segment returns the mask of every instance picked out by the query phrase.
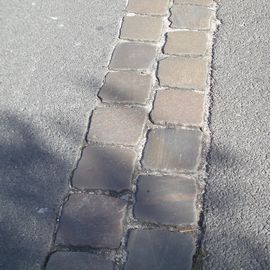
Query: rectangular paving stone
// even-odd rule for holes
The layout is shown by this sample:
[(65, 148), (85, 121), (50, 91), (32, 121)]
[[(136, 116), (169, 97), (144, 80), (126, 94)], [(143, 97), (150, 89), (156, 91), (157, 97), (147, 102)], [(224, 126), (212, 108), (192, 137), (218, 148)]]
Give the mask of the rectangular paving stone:
[(183, 177), (161, 176), (140, 176), (138, 183), (138, 190), (136, 194), (135, 217), (141, 220), (156, 223), (170, 225), (188, 225), (195, 224), (196, 220), (195, 205), (196, 188), (194, 179)]
[(213, 0), (174, 0), (174, 4), (194, 4), (198, 5), (209, 6), (213, 4), (214, 3)]
[(128, 12), (133, 13), (143, 14), (158, 15), (166, 15), (168, 11), (169, 4), (169, 0), (129, 0), (127, 8)]
[(60, 221), (59, 228), (57, 234), (56, 243), (67, 246), (88, 246), (96, 248), (118, 248), (122, 237), (123, 229), (123, 219), (125, 218), (126, 208), (126, 203), (119, 199), (101, 195), (79, 194), (72, 194), (64, 206)]
[(142, 16), (125, 16), (123, 22), (121, 30), (121, 35), (119, 36), (123, 39), (137, 40), (146, 41), (159, 41), (161, 36), (162, 28), (163, 24), (162, 21), (162, 17)]
[(201, 141), (202, 133), (198, 130), (176, 129), (154, 129), (149, 132), (147, 142), (144, 150), (142, 163), (145, 169), (156, 170), (167, 172), (186, 171), (196, 171), (199, 161), (200, 157)]
[(134, 69), (146, 70), (150, 68), (154, 61), (156, 54), (156, 47), (150, 44), (139, 43), (133, 42), (125, 42), (123, 43), (119, 43), (116, 47), (113, 53), (112, 59), (110, 64), (110, 68), (117, 70)]
[(121, 190), (130, 189), (130, 184), (131, 178), (135, 164), (136, 158), (136, 152), (130, 149), (120, 147), (89, 145), (83, 150), (83, 154), (77, 168), (74, 173), (72, 181), (74, 186), (80, 189), (95, 189), (112, 190), (120, 192)]
[(211, 27), (211, 22), (213, 14), (213, 13), (209, 8), (200, 6), (184, 5), (174, 5), (171, 9), (171, 14), (170, 21), (172, 22), (171, 27), (174, 28), (180, 29), (199, 30), (209, 30)]
[(169, 32), (167, 35), (167, 40), (164, 48), (164, 52), (167, 54), (184, 55), (205, 55), (207, 51), (208, 45), (208, 38), (206, 33), (205, 32), (193, 31), (177, 31), (175, 32)]
[(128, 253), (128, 257), (125, 270), (190, 270), (192, 266), (192, 260), (195, 249), (194, 241), (191, 235), (173, 232), (158, 230), (132, 230), (129, 236), (127, 249)]
[(91, 254), (84, 252), (56, 252), (51, 255), (49, 259), (48, 263), (46, 267), (46, 270), (77, 270), (75, 269), (82, 270), (113, 270), (113, 263), (110, 261), (104, 259), (104, 258)]
[(207, 81), (208, 69), (208, 64), (206, 59), (202, 58), (188, 58), (177, 56), (171, 56), (159, 62), (158, 75), (159, 80), (161, 86), (165, 86), (182, 88), (186, 88), (200, 90), (205, 90)]
[(106, 77), (105, 83), (102, 87), (99, 93), (99, 97), (101, 98), (103, 102), (112, 103), (116, 103), (139, 104), (145, 104), (150, 95), (151, 87), (151, 75), (147, 74), (147, 75), (140, 74), (135, 71), (121, 71), (117, 72), (109, 72)]
[(90, 131), (88, 137), (89, 140), (107, 143), (111, 143), (127, 145), (136, 145), (141, 138), (147, 117), (146, 111), (142, 108), (137, 108), (139, 107), (132, 108), (121, 106), (115, 107), (101, 107), (96, 109), (93, 114), (91, 121)]
[(162, 90), (158, 91), (154, 103), (154, 107), (152, 112), (151, 117), (154, 123), (161, 124), (180, 124), (189, 125), (202, 126), (203, 122), (204, 102), (204, 96), (203, 94), (188, 90)]

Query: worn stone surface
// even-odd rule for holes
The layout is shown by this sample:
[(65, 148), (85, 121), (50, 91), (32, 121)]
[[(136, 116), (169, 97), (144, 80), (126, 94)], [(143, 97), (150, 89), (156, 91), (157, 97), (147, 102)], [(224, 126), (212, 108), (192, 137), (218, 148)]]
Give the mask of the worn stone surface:
[(171, 14), (170, 21), (172, 22), (171, 26), (172, 28), (183, 29), (209, 30), (211, 27), (212, 12), (209, 8), (200, 6), (184, 5), (174, 5), (171, 10)]
[(191, 171), (196, 171), (200, 155), (201, 133), (199, 130), (173, 129), (154, 129), (149, 132), (147, 142), (144, 151), (142, 163), (145, 168), (147, 169), (165, 171), (180, 171), (184, 170)]
[(56, 252), (51, 255), (49, 259), (48, 263), (46, 267), (46, 270), (77, 270), (75, 269), (82, 270), (113, 270), (113, 263), (110, 261), (104, 259), (95, 255), (84, 252)]
[(169, 32), (167, 35), (167, 40), (164, 48), (164, 52), (167, 54), (174, 54), (179, 55), (183, 54), (194, 55), (205, 55), (207, 51), (208, 45), (208, 40), (207, 33), (203, 32), (193, 31), (178, 31), (174, 32)]
[(64, 206), (60, 221), (59, 229), (58, 229), (56, 241), (57, 244), (77, 246), (89, 246), (97, 248), (107, 247), (108, 248), (116, 248), (120, 245), (123, 229), (123, 220), (125, 216), (126, 208), (126, 203), (119, 199), (100, 195), (78, 194), (74, 194), (69, 197), (69, 199)]
[(163, 23), (162, 22), (162, 17), (144, 16), (126, 16), (125, 18), (124, 16), (123, 24), (121, 29), (121, 33), (120, 37), (123, 39), (137, 40), (148, 41), (159, 41), (161, 35)]
[(169, 0), (129, 0), (128, 2), (128, 6), (127, 8), (128, 12), (142, 14), (160, 15), (164, 15), (168, 13)]
[(147, 116), (146, 111), (142, 108), (132, 108), (120, 106), (115, 107), (100, 107), (95, 110), (91, 122), (90, 131), (88, 137), (89, 140), (97, 141), (107, 143), (111, 143), (127, 145), (136, 145), (141, 137), (146, 119)]
[(156, 92), (157, 94), (154, 103), (154, 108), (151, 114), (151, 117), (154, 123), (163, 124), (169, 123), (174, 124), (195, 125), (200, 127), (203, 123), (204, 101), (204, 96), (203, 94), (188, 90), (161, 90)]
[(130, 188), (131, 177), (134, 167), (136, 159), (136, 152), (127, 148), (117, 147), (104, 146), (90, 145), (83, 150), (83, 154), (81, 159), (79, 162), (78, 167), (75, 171), (72, 182), (75, 187), (82, 189), (98, 189), (119, 191)]
[(155, 58), (156, 52), (156, 47), (150, 44), (146, 44), (133, 42), (122, 42), (124, 43), (119, 43), (116, 47), (113, 53), (112, 59), (110, 64), (110, 68), (117, 70), (134, 69), (139, 69), (146, 70), (150, 68)]
[(200, 5), (209, 6), (213, 4), (215, 2), (212, 0), (174, 0), (174, 3), (177, 4), (193, 4)]
[(132, 230), (128, 240), (128, 258), (125, 270), (174, 270), (187, 270), (191, 269), (192, 263), (192, 259), (195, 249), (194, 241), (191, 235), (158, 230)]
[(116, 103), (128, 103), (132, 104), (136, 103), (141, 104), (145, 104), (150, 94), (151, 88), (151, 75), (144, 75), (139, 73), (135, 71), (120, 71), (118, 72), (111, 72), (107, 74), (105, 83), (102, 87), (99, 93), (99, 97), (101, 98), (103, 102)]
[(183, 88), (187, 88), (201, 90), (205, 90), (206, 86), (208, 70), (208, 64), (206, 59), (202, 58), (187, 58), (178, 56), (178, 57), (171, 56), (159, 62), (158, 77), (162, 86), (166, 86)]
[(135, 216), (137, 218), (146, 221), (170, 225), (187, 225), (196, 223), (195, 202), (196, 189), (194, 180), (190, 178), (184, 177), (160, 176), (140, 176), (138, 183), (138, 190), (136, 195)]

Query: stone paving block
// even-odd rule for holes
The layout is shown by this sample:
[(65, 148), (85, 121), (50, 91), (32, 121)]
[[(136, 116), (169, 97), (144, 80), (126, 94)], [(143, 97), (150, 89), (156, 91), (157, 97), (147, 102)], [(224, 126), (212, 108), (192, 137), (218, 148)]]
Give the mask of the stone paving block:
[(161, 90), (157, 92), (154, 104), (154, 108), (151, 114), (151, 117), (154, 123), (161, 124), (168, 124), (166, 123), (175, 124), (180, 124), (189, 125), (202, 126), (203, 122), (204, 102), (204, 96), (203, 94), (188, 90)]
[(127, 145), (136, 145), (141, 137), (143, 132), (145, 122), (146, 122), (147, 115), (146, 111), (142, 108), (132, 108), (121, 106), (115, 107), (107, 107), (97, 108), (94, 112), (91, 122), (90, 131), (88, 137), (89, 140), (97, 141), (107, 143), (111, 143)]
[(177, 56), (178, 57), (171, 56), (159, 62), (158, 75), (161, 86), (165, 86), (182, 88), (186, 88), (200, 90), (205, 90), (206, 86), (208, 71), (208, 64), (206, 59), (202, 58), (188, 58)]
[(192, 55), (205, 55), (207, 51), (208, 43), (208, 38), (206, 33), (204, 32), (192, 31), (178, 31), (174, 32), (169, 32), (167, 35), (167, 40), (164, 48), (164, 52), (167, 54), (174, 54), (179, 55), (183, 54)]
[(162, 21), (162, 17), (142, 16), (125, 16), (124, 19), (123, 24), (121, 30), (121, 36), (119, 36), (123, 39), (137, 40), (148, 41), (159, 41), (161, 36), (162, 28), (163, 24)]
[(194, 179), (183, 177), (161, 176), (140, 176), (138, 183), (138, 190), (136, 196), (135, 213), (135, 217), (141, 220), (156, 223), (170, 225), (188, 225), (196, 223), (195, 204), (196, 188)]
[(122, 43), (119, 43), (116, 47), (113, 53), (112, 59), (110, 64), (110, 68), (117, 70), (133, 69), (137, 69), (146, 70), (150, 68), (154, 61), (156, 54), (156, 47), (150, 44), (139, 43), (131, 42), (126, 42)]
[(126, 211), (126, 203), (119, 199), (101, 195), (79, 194), (72, 194), (69, 199), (65, 204), (63, 210), (60, 220), (60, 225), (57, 234), (56, 243), (59, 244), (69, 246), (90, 246), (96, 248), (118, 248), (122, 237), (123, 229), (123, 221)]
[(83, 154), (81, 159), (79, 162), (78, 167), (75, 171), (72, 182), (75, 187), (82, 189), (95, 189), (112, 190), (120, 192), (122, 190), (130, 188), (130, 183), (133, 170), (135, 165), (136, 157), (137, 156), (135, 151), (126, 148), (105, 146), (90, 145), (83, 150)]
[(123, 103), (136, 104), (134, 103), (141, 104), (145, 104), (150, 95), (151, 87), (151, 75), (142, 75), (135, 71), (120, 71), (118, 72), (111, 72), (107, 74), (105, 83), (102, 87), (99, 93), (99, 97), (101, 98), (103, 102), (114, 103)]
[(174, 0), (174, 4), (193, 4), (205, 6), (209, 6), (213, 4), (214, 3), (213, 0)]
[(168, 11), (169, 4), (169, 0), (129, 0), (127, 8), (128, 12), (133, 13), (143, 14), (160, 15), (166, 15)]
[(77, 270), (75, 269), (82, 270), (113, 270), (113, 263), (110, 261), (104, 259), (95, 255), (84, 252), (56, 252), (51, 255), (49, 259), (48, 263), (46, 267), (46, 270)]
[(192, 258), (195, 251), (195, 246), (194, 241), (191, 235), (173, 232), (157, 230), (132, 230), (128, 240), (128, 259), (124, 270), (190, 270), (192, 266)]
[(212, 12), (209, 8), (200, 6), (184, 5), (174, 5), (171, 10), (171, 14), (170, 21), (172, 22), (171, 27), (174, 28), (180, 29), (199, 30), (209, 30), (211, 27)]
[(144, 151), (142, 163), (146, 169), (156, 170), (170, 172), (186, 170), (187, 171), (196, 171), (200, 159), (201, 139), (202, 136), (200, 130), (172, 129), (152, 129), (148, 135), (148, 139)]

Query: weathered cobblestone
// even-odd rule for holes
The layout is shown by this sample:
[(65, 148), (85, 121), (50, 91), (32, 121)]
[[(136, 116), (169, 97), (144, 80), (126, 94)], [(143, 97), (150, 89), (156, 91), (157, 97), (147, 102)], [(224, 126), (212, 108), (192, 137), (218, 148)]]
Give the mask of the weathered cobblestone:
[(136, 145), (141, 137), (144, 127), (146, 121), (147, 115), (145, 110), (141, 108), (131, 108), (120, 106), (115, 107), (97, 108), (94, 112), (91, 123), (90, 130), (88, 137), (89, 140), (97, 141), (107, 143), (111, 143), (129, 145)]
[(130, 188), (130, 182), (136, 159), (136, 152), (132, 150), (120, 147), (101, 146), (91, 145), (83, 149), (83, 154), (78, 166), (78, 167), (75, 171), (73, 178), (73, 185), (81, 189), (98, 189), (119, 191)]
[(194, 224), (196, 220), (195, 207), (195, 201), (196, 189), (194, 179), (183, 177), (161, 176), (140, 176), (138, 183), (138, 190), (136, 196), (135, 213), (135, 217), (144, 221), (170, 225), (183, 225)]
[(47, 265), (46, 270), (77, 270), (75, 269), (82, 270), (89, 270), (91, 267), (91, 270), (113, 270), (113, 263), (110, 261), (104, 259), (95, 255), (84, 252), (57, 252), (53, 254), (52, 254)]
[(201, 90), (205, 90), (206, 86), (208, 69), (208, 64), (206, 59), (200, 58), (191, 58), (179, 57), (171, 56), (159, 62), (158, 76), (161, 86), (165, 86), (183, 88), (187, 88)]
[(202, 126), (203, 122), (204, 102), (204, 95), (193, 91), (187, 90), (159, 90), (157, 94), (154, 104), (154, 108), (151, 114), (151, 117), (154, 123), (161, 124), (168, 124), (166, 123), (175, 124), (194, 125), (198, 126)]
[(161, 17), (143, 16), (126, 16), (124, 19), (123, 24), (121, 30), (121, 38), (124, 39), (136, 40), (149, 41), (157, 41), (160, 39), (162, 28), (162, 19)]
[(181, 269), (186, 270), (191, 269), (192, 263), (192, 257), (195, 251), (194, 241), (191, 235), (158, 230), (135, 230), (130, 233), (128, 244), (128, 258), (125, 270), (177, 270)]
[(175, 32), (169, 32), (167, 36), (167, 41), (164, 48), (164, 52), (167, 54), (184, 55), (205, 55), (207, 51), (208, 43), (207, 39), (207, 35), (205, 32), (191, 31), (177, 31)]
[(103, 102), (114, 103), (144, 104), (145, 104), (150, 95), (151, 87), (151, 75), (142, 75), (135, 71), (120, 71), (118, 72), (111, 72), (107, 74), (105, 83), (101, 89), (99, 95)]
[(60, 244), (68, 246), (89, 246), (97, 248), (116, 248), (119, 246), (123, 231), (123, 220), (125, 216), (126, 208), (126, 203), (119, 199), (100, 195), (78, 194), (72, 194), (64, 206), (56, 239), (57, 244)]
[(174, 0), (174, 3), (177, 4), (194, 4), (198, 5), (209, 6), (213, 4), (214, 3), (213, 0)]
[(169, 0), (129, 0), (128, 2), (128, 6), (127, 8), (128, 12), (142, 14), (160, 15), (164, 15), (168, 12)]
[(180, 29), (209, 30), (211, 27), (212, 11), (206, 7), (199, 6), (185, 5), (174, 5), (171, 10), (171, 15), (170, 19), (172, 23), (170, 27)]
[(196, 171), (198, 165), (200, 154), (201, 137), (201, 133), (199, 130), (173, 129), (155, 129), (150, 131), (146, 145), (144, 151), (142, 163), (145, 168), (147, 169), (165, 171), (179, 171), (183, 170), (192, 171)]
[(148, 44), (131, 42), (125, 42), (123, 43), (119, 43), (116, 47), (112, 57), (111, 63), (110, 64), (110, 68), (117, 70), (134, 69), (146, 70), (150, 68), (155, 58), (156, 52), (156, 47), (152, 45)]

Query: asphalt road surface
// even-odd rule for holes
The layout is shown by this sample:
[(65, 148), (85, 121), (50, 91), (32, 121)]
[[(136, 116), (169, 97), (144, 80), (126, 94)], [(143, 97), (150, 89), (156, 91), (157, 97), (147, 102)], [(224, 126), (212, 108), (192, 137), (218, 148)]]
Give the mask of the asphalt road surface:
[(253, 270), (270, 269), (270, 135), (270, 37), (269, 33), (270, 25), (270, 0), (222, 0), (220, 6), (218, 16), (222, 23), (216, 37), (216, 44), (214, 52), (214, 64), (211, 115), (212, 146), (209, 158), (209, 176), (207, 180), (206, 205), (206, 232), (204, 242), (205, 252), (208, 256), (204, 264), (204, 269)]
[(84, 138), (90, 113), (94, 106), (97, 92), (102, 83), (111, 54), (116, 41), (123, 10), (126, 4), (126, 0), (80, 0), (76, 1), (54, 0), (24, 0), (0, 0), (1, 33), (0, 109), (0, 270), (28, 270), (39, 269), (43, 263), (51, 242), (59, 203), (67, 191), (70, 175), (80, 154), (80, 147)]

